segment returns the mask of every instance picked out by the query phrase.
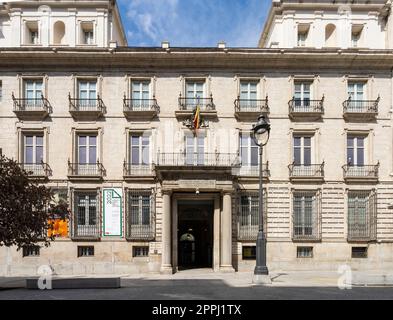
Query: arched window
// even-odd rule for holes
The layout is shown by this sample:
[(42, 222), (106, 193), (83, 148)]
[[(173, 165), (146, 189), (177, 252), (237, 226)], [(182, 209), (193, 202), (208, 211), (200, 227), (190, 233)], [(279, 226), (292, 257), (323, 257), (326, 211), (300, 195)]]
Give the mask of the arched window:
[(336, 26), (333, 24), (328, 24), (325, 29), (325, 46), (328, 47), (335, 47), (337, 46), (336, 31)]
[(64, 22), (60, 21), (57, 21), (54, 25), (53, 31), (54, 29), (53, 40), (53, 44), (57, 45), (61, 45), (64, 44), (65, 38), (65, 26)]

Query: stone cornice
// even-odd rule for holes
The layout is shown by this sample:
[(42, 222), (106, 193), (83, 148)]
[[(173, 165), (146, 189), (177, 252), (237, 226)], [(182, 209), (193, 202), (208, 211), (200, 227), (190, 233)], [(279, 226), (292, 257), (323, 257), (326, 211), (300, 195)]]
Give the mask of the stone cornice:
[(229, 48), (224, 49), (210, 48), (171, 48), (170, 54), (163, 48), (138, 48), (124, 47), (115, 49), (79, 48), (64, 48), (60, 47), (55, 50), (51, 48), (1, 48), (0, 53), (0, 65), (3, 70), (22, 70), (36, 69), (41, 71), (50, 70), (67, 70), (72, 69), (79, 70), (95, 68), (106, 69), (117, 69), (170, 70), (174, 71), (187, 70), (226, 70), (234, 72), (247, 70), (251, 71), (256, 70), (304, 70), (343, 70), (355, 72), (368, 70), (389, 72), (393, 67), (393, 50), (361, 50), (313, 49), (309, 48), (303, 49), (287, 49)]

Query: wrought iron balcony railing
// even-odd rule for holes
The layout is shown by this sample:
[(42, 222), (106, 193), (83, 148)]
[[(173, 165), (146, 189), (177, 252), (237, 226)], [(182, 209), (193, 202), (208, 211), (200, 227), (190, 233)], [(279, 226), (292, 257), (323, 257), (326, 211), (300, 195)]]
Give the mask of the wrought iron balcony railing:
[(200, 166), (217, 167), (230, 167), (239, 166), (239, 160), (237, 154), (224, 153), (158, 153), (156, 166), (179, 166), (196, 167)]
[(302, 114), (322, 114), (324, 111), (324, 95), (321, 100), (298, 99), (294, 97), (293, 98), (293, 99), (288, 102), (289, 108), (289, 114), (291, 115)]
[(27, 163), (19, 163), (19, 166), (28, 173), (29, 176), (34, 177), (47, 177), (50, 175), (51, 171), (51, 170), (48, 164), (42, 162), (42, 163), (35, 164)]
[(13, 111), (16, 112), (39, 112), (50, 113), (51, 109), (49, 101), (42, 95), (41, 94), (41, 98), (15, 98), (14, 94), (12, 92), (13, 106)]
[(81, 224), (74, 223), (72, 233), (72, 238), (85, 239), (83, 238), (90, 239), (96, 239), (100, 238), (100, 226), (98, 223), (98, 217), (96, 217), (96, 223), (79, 225)]
[(153, 223), (147, 224), (146, 225), (140, 224), (134, 224), (128, 223), (126, 227), (126, 238), (129, 240), (147, 241), (152, 240), (154, 239), (155, 233), (154, 227)]
[(343, 166), (344, 176), (345, 179), (378, 179), (379, 166), (379, 162), (377, 165), (368, 165), (358, 166), (348, 165), (348, 164)]
[(183, 97), (180, 95), (178, 101), (179, 99), (179, 109), (183, 111), (192, 111), (198, 107), (196, 106), (199, 106), (201, 111), (215, 111), (215, 106), (213, 102), (213, 99), (212, 94), (209, 98), (205, 98), (195, 97), (196, 98)]
[(123, 99), (123, 108), (124, 112), (157, 112), (159, 111), (159, 107), (155, 98), (151, 99), (127, 99), (125, 96)]
[(125, 177), (138, 176), (151, 176), (154, 174), (153, 165), (149, 164), (146, 165), (142, 164), (135, 164), (124, 162), (123, 167), (123, 174)]
[(235, 107), (235, 113), (243, 113), (241, 112), (248, 113), (269, 113), (268, 98), (264, 99), (242, 99), (239, 97), (234, 101)]
[(317, 223), (312, 223), (311, 221), (309, 222), (305, 222), (302, 224), (294, 225), (293, 228), (293, 237), (292, 237), (294, 241), (316, 241), (321, 239), (321, 237)]
[(378, 113), (378, 108), (380, 100), (380, 96), (375, 100), (353, 100), (350, 98), (347, 100), (343, 102), (343, 109), (344, 115), (353, 114), (360, 114), (377, 115)]
[[(260, 170), (259, 165), (248, 165), (240, 164), (238, 175), (241, 176), (255, 177), (259, 177), (259, 172)], [(266, 178), (270, 177), (269, 162), (266, 162), (268, 163), (262, 165), (262, 175), (265, 179)]]
[(289, 170), (289, 174), (290, 178), (323, 178), (324, 176), (324, 163), (320, 164), (301, 165), (293, 163), (288, 166)]
[(74, 163), (68, 162), (68, 175), (71, 176), (82, 176), (87, 177), (91, 176), (96, 177), (103, 177), (105, 171), (103, 166), (98, 160), (97, 163)]
[(97, 98), (92, 99), (86, 98), (71, 98), (71, 95), (69, 95), (69, 104), (70, 112), (93, 112), (102, 114), (105, 113), (105, 106), (102, 99), (98, 95)]

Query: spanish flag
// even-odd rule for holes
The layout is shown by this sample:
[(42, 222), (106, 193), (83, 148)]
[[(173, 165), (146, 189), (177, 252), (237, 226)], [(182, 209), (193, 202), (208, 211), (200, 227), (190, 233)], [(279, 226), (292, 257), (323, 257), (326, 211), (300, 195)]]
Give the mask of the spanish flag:
[(200, 127), (201, 120), (200, 115), (200, 107), (198, 104), (197, 106), (194, 113), (193, 125), (194, 129), (199, 129)]

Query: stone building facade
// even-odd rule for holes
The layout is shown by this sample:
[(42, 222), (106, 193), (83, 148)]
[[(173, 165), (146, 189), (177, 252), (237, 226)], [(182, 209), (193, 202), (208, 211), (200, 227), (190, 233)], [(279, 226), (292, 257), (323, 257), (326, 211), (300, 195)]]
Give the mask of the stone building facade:
[[(23, 1), (11, 8), (3, 5), (2, 14), (11, 21), (15, 13), (22, 17), (29, 12), (42, 13), (36, 25), (55, 25), (62, 9), (73, 22), (65, 22), (64, 42), (59, 45), (45, 39), (59, 38), (49, 33), (33, 44), (11, 43), (2, 45), (0, 64), (1, 97), (0, 108), (0, 147), (5, 155), (14, 158), (35, 178), (46, 178), (59, 197), (67, 199), (72, 213), (63, 233), (49, 248), (0, 248), (0, 275), (34, 275), (41, 265), (50, 265), (57, 274), (132, 274), (142, 272), (177, 272), (184, 268), (205, 267), (224, 272), (252, 270), (255, 264), (255, 243), (258, 224), (258, 150), (250, 135), (252, 126), (261, 112), (269, 117), (272, 129), (269, 142), (264, 150), (263, 168), (267, 241), (267, 263), (270, 270), (335, 270), (344, 263), (357, 270), (368, 269), (389, 270), (393, 265), (392, 175), (393, 171), (392, 128), (393, 84), (389, 3), (381, 0), (371, 4), (359, 1), (344, 6), (338, 1), (274, 1), (258, 48), (228, 48), (222, 44), (216, 48), (172, 48), (167, 42), (158, 48), (132, 48), (126, 46), (115, 3), (103, 0), (90, 2), (97, 4), (97, 29), (79, 29), (94, 20), (92, 11), (75, 24), (73, 19), (89, 8), (84, 0), (79, 2), (80, 8), (62, 8), (62, 1), (55, 1), (43, 11), (38, 1)], [(197, 107), (200, 111), (201, 127), (195, 131), (192, 126)], [(336, 22), (337, 36), (330, 39), (334, 18)], [(372, 44), (355, 45), (358, 41), (373, 38)], [(360, 37), (353, 26), (361, 25), (364, 33)], [(73, 35), (83, 39), (88, 43), (80, 44)], [(319, 39), (326, 39), (329, 45), (322, 44)], [(343, 29), (351, 33), (343, 37)]]

